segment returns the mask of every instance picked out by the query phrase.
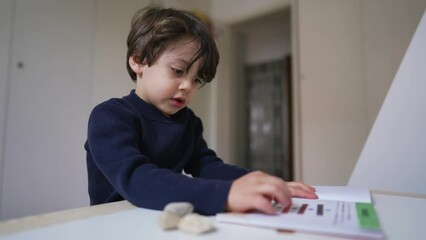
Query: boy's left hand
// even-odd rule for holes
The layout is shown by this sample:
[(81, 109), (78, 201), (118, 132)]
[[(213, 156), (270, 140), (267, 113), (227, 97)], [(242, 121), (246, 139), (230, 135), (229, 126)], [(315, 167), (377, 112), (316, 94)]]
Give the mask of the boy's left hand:
[(290, 191), (292, 197), (297, 197), (313, 199), (317, 199), (318, 197), (315, 192), (316, 191), (315, 188), (309, 185), (299, 182), (287, 182), (287, 185)]

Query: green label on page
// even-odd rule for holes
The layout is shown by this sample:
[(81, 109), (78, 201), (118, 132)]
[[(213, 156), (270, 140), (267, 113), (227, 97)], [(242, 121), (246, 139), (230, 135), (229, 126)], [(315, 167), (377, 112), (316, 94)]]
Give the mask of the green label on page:
[(362, 228), (375, 229), (380, 228), (380, 227), (377, 215), (374, 208), (372, 204), (368, 203), (360, 203), (356, 202), (356, 208), (359, 221), (360, 225)]

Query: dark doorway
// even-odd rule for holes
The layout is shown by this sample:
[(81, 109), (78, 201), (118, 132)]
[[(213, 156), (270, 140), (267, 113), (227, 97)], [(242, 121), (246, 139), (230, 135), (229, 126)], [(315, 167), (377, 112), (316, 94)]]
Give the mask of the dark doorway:
[(292, 168), (292, 154), (291, 109), (291, 58), (287, 57), (279, 60), (256, 64), (250, 64), (245, 67), (247, 103), (246, 107), (247, 117), (246, 129), (247, 133), (246, 161), (245, 165), (251, 168), (261, 170), (283, 178), (288, 181), (293, 179)]

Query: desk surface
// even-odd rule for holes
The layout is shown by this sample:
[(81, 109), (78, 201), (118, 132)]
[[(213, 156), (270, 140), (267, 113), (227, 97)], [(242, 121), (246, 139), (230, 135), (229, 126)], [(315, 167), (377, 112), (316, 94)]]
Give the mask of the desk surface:
[[(105, 240), (130, 239), (172, 239), (176, 240), (196, 238), (209, 239), (289, 239), (330, 239), (330, 236), (299, 233), (282, 233), (274, 230), (219, 223), (212, 217), (213, 222), (216, 228), (214, 232), (199, 236), (195, 236), (179, 231), (162, 231), (157, 224), (157, 220), (161, 212), (147, 209), (137, 208), (124, 201), (114, 203), (82, 208), (16, 219), (0, 222), (0, 239), (5, 240), (18, 240), (27, 239), (36, 240), (41, 239), (45, 240), (52, 239), (101, 239)], [(426, 220), (426, 197), (410, 197), (373, 193), (373, 200), (383, 229), (388, 239), (419, 239), (426, 236), (426, 228), (424, 224)], [(334, 237), (331, 239), (340, 239)]]

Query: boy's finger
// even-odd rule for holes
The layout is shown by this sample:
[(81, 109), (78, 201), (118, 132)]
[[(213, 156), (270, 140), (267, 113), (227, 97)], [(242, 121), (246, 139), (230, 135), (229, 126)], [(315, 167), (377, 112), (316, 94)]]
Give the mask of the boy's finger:
[(285, 183), (286, 182), (280, 181), (275, 182), (265, 183), (258, 186), (257, 190), (258, 194), (262, 194), (264, 196), (268, 196), (272, 198), (281, 203), (285, 203), (290, 201), (291, 199), (292, 194), (290, 190)]
[(283, 187), (282, 187), (275, 191), (271, 192), (269, 196), (271, 196), (273, 200), (280, 203), (283, 208), (287, 207), (287, 206), (291, 205), (292, 202), (291, 197), (292, 196), (290, 191), (288, 187), (284, 184)]
[(317, 197), (316, 193), (311, 190), (307, 190), (302, 188), (294, 188), (290, 187), (291, 195), (295, 197), (310, 198), (317, 198)]
[(289, 182), (288, 185), (290, 189), (292, 196), (304, 197), (309, 198), (317, 198), (317, 196), (315, 192), (317, 190), (313, 187), (302, 183), (296, 182)]
[(268, 214), (274, 214), (276, 213), (276, 209), (275, 208), (272, 204), (270, 199), (264, 196), (260, 196), (253, 200), (254, 207), (253, 205), (253, 207), (254, 209), (262, 212)]

